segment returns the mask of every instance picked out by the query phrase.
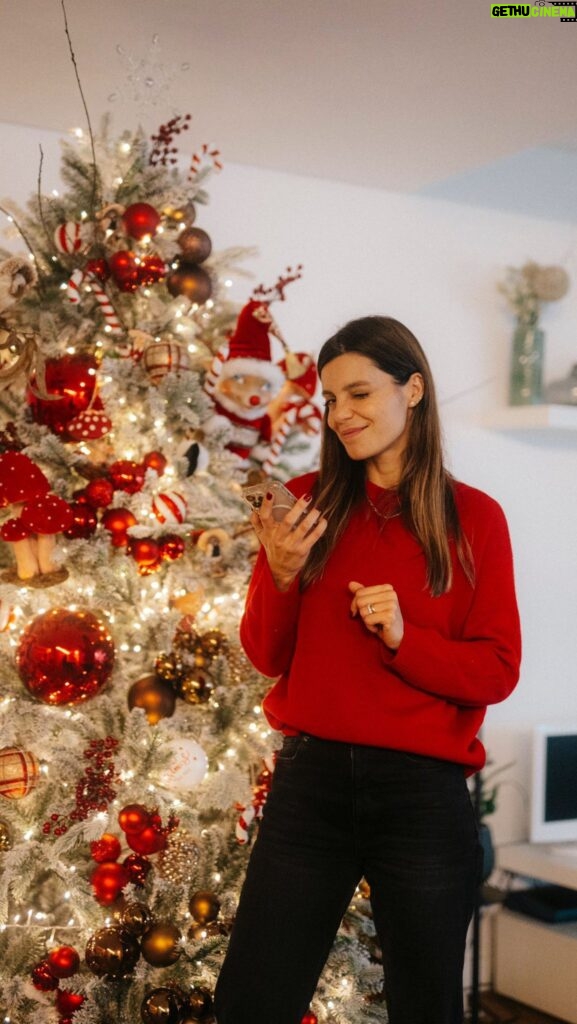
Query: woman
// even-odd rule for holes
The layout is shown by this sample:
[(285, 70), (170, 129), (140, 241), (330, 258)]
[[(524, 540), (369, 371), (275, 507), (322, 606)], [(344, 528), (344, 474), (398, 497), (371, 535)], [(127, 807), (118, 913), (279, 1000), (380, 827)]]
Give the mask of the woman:
[(396, 320), (374, 316), (350, 322), (321, 347), (318, 367), (326, 404), (320, 471), (291, 482), (298, 501), (279, 524), (272, 519), (270, 498), (250, 517), (261, 544), (241, 626), (241, 639), (248, 657), (265, 676), (278, 678), (263, 703), (269, 722), (285, 734), (216, 994), (217, 1024), (300, 1024), (345, 911), (362, 876), (370, 886), (372, 910), (383, 956), (389, 1024), (461, 1024), (463, 1017), (462, 973), (466, 935), (474, 904), (481, 855), (465, 776), (482, 767), (485, 753), (477, 736), (487, 705), (505, 699), (517, 683), (520, 659), (520, 634), (508, 530), (501, 508), (488, 495), (454, 480), (444, 467), (433, 381), (425, 355), (411, 332)]

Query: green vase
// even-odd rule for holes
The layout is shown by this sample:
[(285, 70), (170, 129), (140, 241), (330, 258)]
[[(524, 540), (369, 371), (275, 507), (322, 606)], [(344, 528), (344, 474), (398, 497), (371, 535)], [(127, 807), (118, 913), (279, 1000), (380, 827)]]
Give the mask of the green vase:
[(529, 324), (520, 323), (514, 333), (511, 360), (509, 399), (510, 405), (529, 405), (543, 403), (543, 383), (544, 333), (539, 327)]

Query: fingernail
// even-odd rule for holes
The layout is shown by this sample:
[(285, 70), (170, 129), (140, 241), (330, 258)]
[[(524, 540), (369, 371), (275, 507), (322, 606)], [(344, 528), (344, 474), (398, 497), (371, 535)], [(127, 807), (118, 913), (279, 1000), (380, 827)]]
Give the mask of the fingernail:
[(305, 501), (308, 503), (312, 500), (312, 495), (310, 494), (306, 494), (303, 496)]
[(267, 500), (271, 500), (273, 497), (273, 496), (272, 492), (268, 491), (267, 490), (266, 496)]

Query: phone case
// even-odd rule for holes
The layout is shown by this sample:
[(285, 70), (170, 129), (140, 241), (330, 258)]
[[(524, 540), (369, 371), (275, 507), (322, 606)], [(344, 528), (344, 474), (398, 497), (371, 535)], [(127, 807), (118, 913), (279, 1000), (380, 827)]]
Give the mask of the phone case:
[(281, 521), (297, 500), (293, 494), (279, 481), (273, 480), (269, 480), (258, 484), (243, 488), (243, 497), (254, 510), (259, 511), (265, 496), (270, 491), (273, 495), (273, 518), (277, 521)]

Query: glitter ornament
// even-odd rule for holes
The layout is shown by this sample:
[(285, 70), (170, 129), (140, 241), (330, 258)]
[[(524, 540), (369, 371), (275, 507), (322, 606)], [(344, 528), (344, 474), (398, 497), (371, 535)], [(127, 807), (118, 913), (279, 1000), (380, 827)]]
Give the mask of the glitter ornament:
[(33, 966), (31, 974), (33, 986), (40, 991), (44, 992), (48, 992), (56, 990), (59, 984), (58, 978), (55, 977), (51, 970), (47, 958)]
[(186, 348), (178, 343), (173, 341), (151, 342), (145, 349), (143, 355), (143, 365), (152, 384), (157, 384), (170, 372), (178, 373), (189, 368), (190, 362)]
[(85, 488), (85, 495), (87, 503), (94, 508), (106, 508), (111, 504), (114, 494), (114, 485), (107, 477), (100, 477), (90, 481)]
[(191, 262), (187, 262), (183, 260), (178, 263), (177, 267), (168, 274), (166, 281), (168, 291), (174, 297), (183, 296), (193, 303), (203, 305), (212, 295), (212, 282), (208, 273), (201, 267)]
[(141, 1017), (144, 1024), (181, 1024), (182, 1018), (182, 1012), (185, 1004), (184, 995), (180, 989), (174, 988), (160, 987), (149, 992), (145, 997), (141, 1005)]
[(172, 687), (163, 680), (154, 675), (148, 675), (135, 682), (130, 688), (128, 694), (128, 705), (131, 710), (136, 707), (144, 709), (149, 725), (155, 725), (163, 718), (170, 718), (174, 713), (176, 701), (176, 694)]
[(72, 514), (72, 521), (70, 525), (62, 531), (64, 536), (69, 539), (88, 539), (95, 533), (97, 526), (97, 518), (93, 508), (85, 502), (78, 501), (70, 503), (70, 507)]
[(108, 833), (104, 833), (100, 839), (90, 842), (90, 854), (92, 859), (98, 863), (117, 861), (121, 851), (121, 844), (119, 840), (115, 835)]
[(86, 997), (82, 994), (59, 988), (56, 994), (56, 1007), (61, 1017), (61, 1024), (63, 1018), (72, 1017), (76, 1010), (82, 1006)]
[(151, 921), (151, 913), (148, 907), (142, 903), (135, 901), (127, 904), (121, 913), (120, 917), (121, 925), (132, 934), (138, 936), (142, 935), (150, 925)]
[(39, 776), (39, 764), (33, 753), (12, 747), (0, 748), (0, 795), (10, 799), (20, 799), (24, 797), (36, 786)]
[(160, 967), (166, 967), (176, 963), (182, 952), (181, 942), (182, 934), (176, 926), (166, 922), (161, 922), (150, 926), (141, 936), (141, 954), (146, 961), (153, 966)]
[(121, 490), (127, 493), (132, 494), (139, 492), (144, 484), (144, 478), (145, 472), (142, 465), (132, 460), (117, 460), (108, 467), (108, 474), (115, 490)]
[(114, 643), (105, 626), (92, 612), (63, 609), (52, 609), (36, 617), (22, 633), (17, 652), (17, 665), (20, 676), (28, 691), (41, 702), (54, 705), (82, 702), (92, 697), (102, 689), (111, 673), (114, 663)]
[(202, 890), (194, 893), (189, 902), (189, 910), (194, 919), (197, 923), (204, 924), (214, 921), (217, 917), (220, 910), (220, 901), (214, 892)]
[(179, 524), (183, 523), (186, 517), (187, 505), (186, 498), (179, 491), (169, 491), (161, 492), (154, 496), (152, 503), (152, 510), (155, 516), (160, 523)]
[(200, 856), (200, 847), (198, 842), (192, 834), (183, 829), (176, 829), (168, 836), (166, 848), (159, 854), (157, 865), (160, 874), (167, 880), (177, 884), (188, 882), (193, 878)]
[(185, 542), (182, 537), (175, 535), (167, 535), (160, 538), (159, 541), (161, 555), (164, 560), (174, 561), (182, 557), (185, 551)]
[(112, 278), (121, 292), (134, 292), (139, 285), (139, 269), (138, 258), (134, 252), (126, 250), (120, 250), (112, 254), (109, 260), (109, 265)]
[(49, 953), (47, 959), (48, 964), (53, 975), (59, 979), (63, 979), (71, 977), (78, 972), (80, 964), (80, 957), (76, 949), (70, 946), (60, 946)]
[(100, 929), (89, 939), (86, 948), (85, 958), (88, 969), (97, 976), (105, 976), (113, 978), (124, 977), (132, 971), (139, 958), (140, 952), (137, 939), (122, 926), (108, 926)]
[(160, 215), (154, 207), (147, 203), (142, 202), (132, 204), (126, 208), (121, 218), (122, 224), (124, 229), (128, 235), (137, 240), (141, 240), (147, 236), (153, 237), (161, 223), (161, 219)]
[(103, 527), (110, 533), (112, 545), (116, 547), (125, 547), (128, 543), (129, 537), (127, 532), (129, 528), (137, 524), (137, 519), (129, 509), (121, 507), (116, 507), (106, 511), (102, 516), (101, 522)]
[(95, 258), (87, 261), (85, 267), (85, 271), (86, 275), (95, 277), (102, 283), (106, 282), (109, 278), (111, 273), (110, 268), (105, 258)]
[(129, 875), (125, 867), (115, 861), (100, 863), (93, 871), (90, 879), (95, 899), (102, 905), (109, 905), (115, 901), (130, 880)]
[(149, 286), (161, 280), (166, 276), (167, 268), (161, 257), (155, 254), (142, 256), (138, 265), (138, 277), (139, 285), (144, 286)]
[(210, 255), (212, 248), (212, 243), (208, 234), (201, 229), (193, 227), (185, 227), (178, 237), (178, 244), (183, 253), (183, 257), (187, 263), (198, 264), (204, 262)]

